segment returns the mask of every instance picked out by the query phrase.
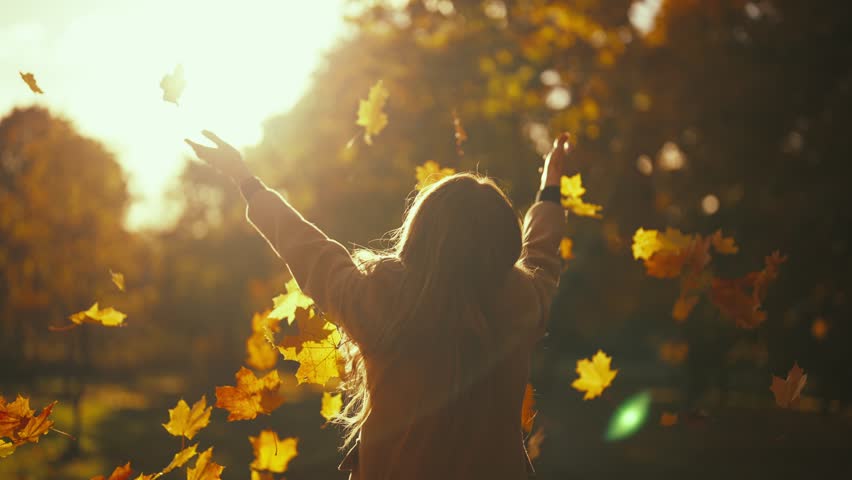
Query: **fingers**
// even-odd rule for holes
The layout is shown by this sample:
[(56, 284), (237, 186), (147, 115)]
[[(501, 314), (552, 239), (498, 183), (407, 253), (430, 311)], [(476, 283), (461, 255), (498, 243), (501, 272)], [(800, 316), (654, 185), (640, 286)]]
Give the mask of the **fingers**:
[(214, 133), (208, 130), (202, 130), (202, 134), (211, 141), (215, 144), (220, 147), (231, 146), (226, 142), (224, 141)]

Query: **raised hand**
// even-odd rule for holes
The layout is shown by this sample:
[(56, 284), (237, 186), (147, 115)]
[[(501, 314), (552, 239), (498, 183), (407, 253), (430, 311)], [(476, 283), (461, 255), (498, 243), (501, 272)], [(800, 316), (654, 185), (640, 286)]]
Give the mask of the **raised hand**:
[(561, 177), (565, 174), (566, 164), (566, 156), (570, 148), (569, 140), (570, 136), (568, 133), (562, 133), (554, 142), (553, 148), (546, 157), (545, 164), (542, 171), (541, 186), (541, 190), (548, 186), (559, 186), (561, 182)]
[(220, 138), (215, 133), (203, 129), (202, 134), (217, 146), (211, 147), (199, 144), (186, 138), (185, 141), (194, 151), (198, 158), (215, 168), (223, 174), (231, 179), (236, 183), (253, 176), (243, 160), (240, 153), (232, 146)]

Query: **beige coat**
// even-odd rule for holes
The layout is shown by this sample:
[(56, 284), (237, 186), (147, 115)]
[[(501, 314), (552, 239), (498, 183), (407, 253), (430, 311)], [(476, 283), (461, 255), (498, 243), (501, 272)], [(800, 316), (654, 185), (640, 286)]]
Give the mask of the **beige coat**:
[(487, 354), (493, 357), (493, 364), (475, 398), (462, 402), (441, 401), (441, 387), (432, 380), (443, 359), (439, 354), (424, 361), (429, 352), (440, 351), (440, 345), (416, 345), (405, 355), (388, 358), (371, 350), (371, 341), (382, 334), (382, 321), (398, 309), (401, 265), (365, 274), (356, 266), (347, 250), (306, 220), (275, 191), (261, 188), (248, 198), (247, 217), (287, 265), (302, 289), (336, 320), (359, 346), (365, 358), (372, 410), (361, 431), (359, 443), (344, 460), (340, 469), (351, 471), (350, 480), (483, 479), (525, 480), (532, 471), (522, 440), (520, 413), (534, 345), (543, 334), (561, 270), (561, 259), (558, 253), (565, 218), (563, 208), (555, 202), (537, 202), (526, 213), (523, 228), (523, 254), (507, 280), (503, 291), (494, 299), (498, 318), (488, 320), (508, 326), (512, 334)]

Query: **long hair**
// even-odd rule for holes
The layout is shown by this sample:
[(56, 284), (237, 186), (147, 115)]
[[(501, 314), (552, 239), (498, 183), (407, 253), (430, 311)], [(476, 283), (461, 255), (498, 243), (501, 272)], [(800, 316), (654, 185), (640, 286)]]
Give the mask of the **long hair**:
[[(447, 372), (441, 372), (450, 383), (446, 397), (460, 397), (482, 373), (482, 352), (500, 332), (489, 321), (497, 293), (520, 256), (522, 247), (520, 221), (508, 198), (491, 179), (467, 172), (446, 177), (419, 191), (407, 209), (402, 226), (392, 233), (390, 249), (382, 251), (360, 250), (355, 255), (370, 276), (386, 266), (402, 269), (400, 297), (392, 317), (381, 319), (383, 327), (379, 337), (371, 340), (372, 347), (387, 354), (401, 356), (425, 343), (442, 345), (451, 358)], [(364, 357), (351, 343), (343, 352), (347, 360), (347, 375), (342, 387), (349, 401), (336, 421), (346, 427), (345, 449), (358, 435), (371, 409)]]

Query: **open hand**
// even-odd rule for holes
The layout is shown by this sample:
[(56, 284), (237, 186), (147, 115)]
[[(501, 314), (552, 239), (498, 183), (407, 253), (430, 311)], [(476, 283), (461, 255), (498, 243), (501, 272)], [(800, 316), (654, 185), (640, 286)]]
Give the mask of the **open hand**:
[(215, 168), (223, 174), (237, 183), (252, 176), (240, 153), (232, 146), (218, 137), (215, 133), (203, 129), (202, 134), (217, 146), (211, 147), (199, 144), (186, 138), (185, 141), (194, 151), (198, 158)]
[(554, 142), (553, 148), (546, 157), (541, 180), (541, 190), (548, 186), (559, 186), (561, 183), (561, 178), (566, 172), (566, 155), (570, 148), (569, 140), (570, 136), (568, 133), (562, 133)]

